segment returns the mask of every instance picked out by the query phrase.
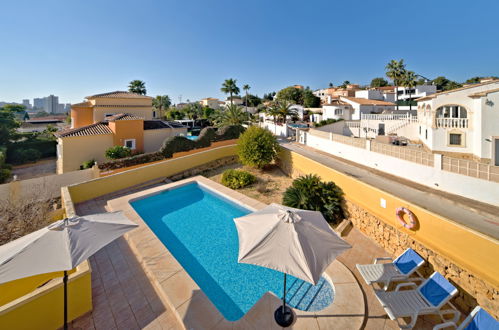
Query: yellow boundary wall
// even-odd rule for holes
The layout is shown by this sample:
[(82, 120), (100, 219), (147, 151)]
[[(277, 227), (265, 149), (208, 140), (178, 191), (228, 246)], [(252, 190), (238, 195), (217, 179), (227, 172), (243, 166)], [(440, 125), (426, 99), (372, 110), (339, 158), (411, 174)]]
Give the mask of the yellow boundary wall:
[[(62, 272), (43, 274), (6, 283), (1, 285), (0, 308), (0, 329), (57, 329), (63, 326), (63, 291)], [(91, 272), (88, 261), (85, 261), (70, 272), (68, 283), (68, 320), (70, 321), (91, 311), (92, 305)], [(38, 288), (37, 287), (47, 281), (49, 282)]]
[[(236, 155), (236, 145), (229, 145), (215, 148), (172, 159), (167, 160), (140, 167), (73, 185), (67, 187), (71, 200), (74, 204), (93, 199), (100, 196), (155, 180), (171, 176), (216, 160), (227, 157)], [(62, 195), (64, 200), (64, 193)]]
[[(428, 248), (454, 262), (459, 266), (467, 270), (496, 287), (499, 287), (499, 246), (498, 241), (465, 227), (452, 221), (367, 184), (299, 154), (288, 150), (282, 150), (280, 160), (284, 167), (305, 174), (317, 174), (324, 180), (333, 181), (342, 188), (346, 199), (362, 207), (389, 225), (408, 235)], [(407, 230), (396, 220), (395, 209), (402, 206), (408, 208), (416, 215), (419, 224), (415, 230)], [(381, 198), (386, 201), (386, 208), (381, 207)]]

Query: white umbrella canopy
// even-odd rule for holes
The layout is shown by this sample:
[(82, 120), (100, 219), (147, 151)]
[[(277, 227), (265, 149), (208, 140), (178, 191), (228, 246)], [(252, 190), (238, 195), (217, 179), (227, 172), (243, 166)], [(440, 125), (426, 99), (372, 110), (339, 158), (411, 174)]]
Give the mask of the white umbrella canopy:
[(276, 270), (291, 275), (316, 285), (324, 271), (335, 258), (351, 246), (333, 231), (320, 212), (303, 210), (288, 207), (273, 203), (265, 208), (242, 217), (234, 219), (238, 233), (239, 241), (239, 262), (257, 265)]
[(120, 212), (112, 212), (72, 218), (58, 221), (48, 226), (6, 244), (0, 246), (0, 284), (22, 278), (51, 272), (71, 270), (102, 248), (128, 231), (138, 226)]

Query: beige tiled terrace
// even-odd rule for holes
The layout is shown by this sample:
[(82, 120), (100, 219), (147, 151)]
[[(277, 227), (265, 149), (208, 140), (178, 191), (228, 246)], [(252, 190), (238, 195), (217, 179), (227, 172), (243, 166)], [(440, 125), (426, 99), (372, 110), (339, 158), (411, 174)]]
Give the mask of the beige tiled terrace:
[[(100, 251), (91, 259), (92, 271), (92, 283), (94, 311), (72, 322), (71, 327), (77, 329), (181, 329), (186, 327), (190, 329), (272, 329), (277, 328), (273, 318), (273, 311), (280, 305), (280, 300), (272, 294), (268, 293), (238, 322), (229, 322), (224, 319), (208, 299), (166, 249), (155, 246), (150, 238), (143, 236), (149, 229), (145, 227), (139, 227), (126, 238), (119, 239)], [(334, 284), (336, 293), (334, 303), (326, 310), (319, 314), (297, 311), (297, 322), (291, 327), (295, 329), (398, 329), (396, 323), (388, 319), (375, 297), (371, 288), (360, 280), (355, 263), (370, 263), (374, 257), (389, 255), (357, 230), (353, 229), (345, 238), (354, 246), (330, 266), (327, 272)], [(76, 205), (77, 213), (81, 215), (106, 211), (107, 203), (124, 206), (123, 199), (116, 199), (120, 196), (135, 196), (133, 191), (123, 191), (110, 196), (106, 196)], [(434, 324), (424, 319), (418, 321), (417, 328), (431, 329)], [(258, 208), (261, 203), (253, 201), (247, 197), (243, 197), (246, 203)], [(134, 236), (138, 239), (136, 245), (130, 239)], [(157, 184), (155, 189), (164, 189)]]

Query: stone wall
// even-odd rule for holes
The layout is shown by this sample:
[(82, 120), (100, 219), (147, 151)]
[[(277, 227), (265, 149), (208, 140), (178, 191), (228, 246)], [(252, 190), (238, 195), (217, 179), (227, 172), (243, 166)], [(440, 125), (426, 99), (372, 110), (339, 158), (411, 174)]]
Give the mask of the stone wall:
[(499, 318), (499, 290), (490, 284), (485, 282), (466, 270), (458, 266), (450, 260), (442, 256), (435, 253), (406, 234), (385, 223), (354, 203), (348, 201), (346, 202), (349, 219), (353, 225), (387, 251), (391, 253), (395, 256), (401, 254), (406, 248), (412, 248), (422, 256), (427, 262), (422, 266), (420, 273), (426, 278), (436, 270), (452, 282), (458, 288), (459, 293), (452, 301), (461, 311), (467, 315), (477, 305), (479, 305), (497, 318)]

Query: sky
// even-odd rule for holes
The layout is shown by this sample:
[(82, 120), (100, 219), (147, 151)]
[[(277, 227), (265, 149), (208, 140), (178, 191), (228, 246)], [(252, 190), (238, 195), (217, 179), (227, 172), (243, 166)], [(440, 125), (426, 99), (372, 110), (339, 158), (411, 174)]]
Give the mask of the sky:
[(61, 103), (76, 103), (93, 94), (126, 89), (130, 80), (139, 79), (145, 81), (148, 95), (169, 95), (175, 103), (207, 97), (224, 97), (219, 88), (225, 79), (235, 78), (240, 88), (244, 83), (251, 86), (250, 92), (259, 95), (295, 84), (309, 86), (313, 89), (325, 87), (331, 82), (336, 85), (348, 80), (353, 83), (368, 84), (373, 77), (384, 77), (386, 63), (392, 59), (404, 59), (409, 69), (430, 79), (442, 75), (459, 82), (474, 76), (499, 76), (499, 0), (374, 1), (370, 0), (346, 1), (329, 0), (319, 1), (272, 0), (236, 1), (217, 0), (181, 1), (159, 0), (57, 0), (0, 1), (0, 101), (20, 102), (24, 98), (42, 97), (51, 94), (58, 95)]

